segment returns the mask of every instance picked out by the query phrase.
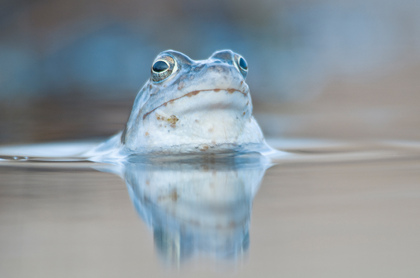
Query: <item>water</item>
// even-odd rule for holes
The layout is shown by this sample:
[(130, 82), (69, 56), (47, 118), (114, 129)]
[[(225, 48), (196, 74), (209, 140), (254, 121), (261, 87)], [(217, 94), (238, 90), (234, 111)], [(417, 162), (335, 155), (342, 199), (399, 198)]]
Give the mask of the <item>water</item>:
[(358, 144), (308, 140), (272, 140), (270, 144), (286, 152), (272, 159), (254, 154), (235, 156), (191, 157), (182, 160), (134, 158), (118, 165), (100, 164), (77, 159), (72, 155), (92, 147), (96, 142), (62, 143), (1, 148), (0, 178), (0, 277), (126, 277), (137, 276), (222, 277), (226, 276), (255, 277), (414, 277), (420, 275), (420, 217), (420, 145), (414, 142), (386, 142)]

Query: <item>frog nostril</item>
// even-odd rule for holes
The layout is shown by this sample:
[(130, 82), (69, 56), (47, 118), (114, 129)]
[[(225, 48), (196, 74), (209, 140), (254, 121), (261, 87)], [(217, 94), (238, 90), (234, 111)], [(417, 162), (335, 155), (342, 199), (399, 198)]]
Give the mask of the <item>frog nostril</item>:
[(200, 65), (198, 65), (192, 68), (193, 73), (194, 72), (198, 72), (204, 69), (206, 65), (202, 64)]

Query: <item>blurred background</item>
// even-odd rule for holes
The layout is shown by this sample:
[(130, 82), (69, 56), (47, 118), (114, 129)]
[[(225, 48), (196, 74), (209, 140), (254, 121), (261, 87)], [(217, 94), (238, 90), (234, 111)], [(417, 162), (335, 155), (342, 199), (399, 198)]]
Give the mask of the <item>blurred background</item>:
[(320, 138), (358, 140), (394, 139), (399, 140), (420, 140), (420, 1), (408, 0), (389, 1), (377, 0), (256, 1), (244, 0), (219, 1), (165, 0), (146, 1), (116, 0), (0, 0), (0, 144), (50, 141), (108, 136), (123, 128), (137, 92), (149, 76), (151, 64), (157, 54), (165, 49), (176, 49), (195, 59), (205, 59), (216, 50), (229, 48), (241, 54), (247, 59), (250, 69), (247, 80), (253, 97), (256, 116), (266, 135), (287, 138)]

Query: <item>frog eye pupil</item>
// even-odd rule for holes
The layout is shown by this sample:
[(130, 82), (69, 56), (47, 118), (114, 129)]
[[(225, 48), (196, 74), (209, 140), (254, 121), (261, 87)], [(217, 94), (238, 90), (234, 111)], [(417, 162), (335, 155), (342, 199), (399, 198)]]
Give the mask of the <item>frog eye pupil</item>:
[(248, 68), (248, 66), (244, 58), (240, 57), (238, 63), (239, 61), (239, 65), (243, 70), (247, 70)]
[(154, 63), (152, 69), (155, 72), (160, 73), (165, 71), (169, 69), (169, 64), (167, 62), (163, 61), (158, 61)]

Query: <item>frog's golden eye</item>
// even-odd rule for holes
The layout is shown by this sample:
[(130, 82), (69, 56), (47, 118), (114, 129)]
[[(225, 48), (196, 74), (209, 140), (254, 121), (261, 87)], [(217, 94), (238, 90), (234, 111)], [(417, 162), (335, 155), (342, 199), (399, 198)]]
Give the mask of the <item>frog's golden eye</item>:
[(248, 65), (245, 59), (241, 56), (237, 55), (236, 60), (237, 61), (235, 61), (239, 70), (243, 76), (245, 78), (246, 78), (248, 71)]
[(156, 82), (160, 82), (164, 80), (170, 76), (174, 71), (175, 65), (175, 61), (172, 57), (168, 56), (164, 56), (159, 58), (153, 63), (151, 71), (151, 77), (152, 81)]

